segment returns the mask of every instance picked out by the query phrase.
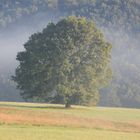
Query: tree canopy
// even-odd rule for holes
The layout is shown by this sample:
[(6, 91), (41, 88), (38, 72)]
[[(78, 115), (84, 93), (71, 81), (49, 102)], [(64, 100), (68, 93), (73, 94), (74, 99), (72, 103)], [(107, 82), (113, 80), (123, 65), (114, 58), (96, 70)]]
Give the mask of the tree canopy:
[(52, 102), (59, 97), (66, 106), (67, 107), (72, 104), (95, 105), (98, 101), (99, 97), (98, 93), (99, 89), (106, 85), (109, 80), (111, 75), (110, 62), (110, 57), (111, 45), (105, 41), (103, 35), (96, 27), (93, 21), (87, 20), (85, 18), (70, 17), (63, 19), (56, 24), (50, 23), (42, 32), (33, 34), (25, 45), (25, 51), (17, 53), (17, 59), (20, 63), (16, 70), (16, 75), (14, 78), (18, 85), (17, 87), (21, 90), (21, 94), (25, 99), (34, 98), (40, 98), (47, 101)]

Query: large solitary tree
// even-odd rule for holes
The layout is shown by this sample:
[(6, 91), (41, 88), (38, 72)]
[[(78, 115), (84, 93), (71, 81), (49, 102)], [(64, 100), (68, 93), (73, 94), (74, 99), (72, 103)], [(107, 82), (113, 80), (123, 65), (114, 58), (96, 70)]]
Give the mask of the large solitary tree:
[(24, 99), (31, 99), (36, 98), (45, 100), (49, 102), (59, 102), (58, 99), (62, 102), (68, 107), (72, 104), (95, 105), (99, 98), (99, 89), (106, 85), (110, 78), (111, 72), (109, 62), (110, 64), (110, 55), (111, 45), (105, 41), (102, 33), (98, 30), (93, 22), (84, 18), (68, 17), (69, 18), (63, 19), (56, 24), (51, 23), (41, 32), (33, 34), (25, 44), (25, 51), (17, 53), (17, 59), (20, 63), (16, 70), (16, 74), (13, 78), (17, 83), (17, 87), (19, 88)]

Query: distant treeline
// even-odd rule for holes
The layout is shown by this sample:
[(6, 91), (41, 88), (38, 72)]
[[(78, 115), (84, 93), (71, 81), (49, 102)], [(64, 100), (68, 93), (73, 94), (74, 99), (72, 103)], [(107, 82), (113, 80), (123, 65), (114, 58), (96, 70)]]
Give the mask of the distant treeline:
[(32, 15), (33, 13), (42, 12), (54, 11), (58, 11), (65, 14), (66, 15), (71, 15), (71, 14), (83, 16), (94, 19), (99, 25), (104, 26), (112, 27), (112, 26), (117, 29), (120, 26), (129, 31), (140, 33), (140, 2), (139, 0), (26, 0), (22, 1), (16, 0), (0, 0), (0, 24), (1, 26), (5, 26), (9, 23), (16, 21), (16, 19), (21, 18), (24, 16), (28, 15)]

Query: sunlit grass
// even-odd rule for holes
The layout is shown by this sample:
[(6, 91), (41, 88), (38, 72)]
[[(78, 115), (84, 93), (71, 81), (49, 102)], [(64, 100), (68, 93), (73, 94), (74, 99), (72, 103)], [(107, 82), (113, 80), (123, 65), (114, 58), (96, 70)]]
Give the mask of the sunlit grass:
[(3, 140), (139, 140), (140, 138), (140, 134), (136, 133), (129, 133), (117, 132), (102, 130), (89, 129), (81, 128), (73, 128), (67, 127), (69, 128), (63, 127), (52, 127), (50, 126), (46, 127), (20, 126), (0, 126), (0, 139)]
[(122, 108), (114, 108), (96, 107), (92, 107), (76, 106), (72, 106), (72, 108), (70, 109), (65, 109), (64, 105), (48, 104), (30, 103), (26, 103), (8, 102), (0, 102), (0, 106), (4, 106), (13, 107), (17, 109), (24, 110), (33, 110), (37, 111), (38, 110), (46, 112), (55, 112), (60, 113), (71, 114), (77, 116), (85, 117), (89, 117), (94, 118), (92, 117), (98, 118), (96, 117), (101, 118), (114, 120), (125, 121), (140, 121), (140, 109), (136, 109)]
[(73, 106), (69, 109), (65, 109), (64, 105), (37, 104), (33, 103), (10, 103), (0, 102), (0, 140), (47, 140), (45, 139), (52, 140), (109, 140), (140, 140), (140, 109), (113, 108), (93, 107), (89, 107)]

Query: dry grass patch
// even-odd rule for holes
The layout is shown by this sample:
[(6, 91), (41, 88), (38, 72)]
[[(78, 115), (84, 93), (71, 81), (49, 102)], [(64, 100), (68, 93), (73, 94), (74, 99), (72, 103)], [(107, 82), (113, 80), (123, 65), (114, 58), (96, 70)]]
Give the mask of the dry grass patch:
[[(102, 118), (94, 118), (82, 115), (83, 116), (72, 114), (66, 113), (65, 114), (65, 110), (61, 111), (57, 110), (57, 111), (52, 110), (54, 109), (49, 110), (45, 109), (41, 110), (42, 109), (33, 109), (35, 110), (29, 109), (25, 109), (5, 106), (1, 106), (0, 109), (0, 122), (6, 124), (19, 124), (38, 125), (49, 125), (56, 126), (79, 127), (104, 129), (111, 130), (119, 131), (132, 132), (140, 132), (140, 122), (138, 121), (135, 122), (131, 121), (126, 122), (116, 121), (117, 120), (114, 121)], [(72, 109), (68, 110), (66, 110), (68, 113), (68, 111), (72, 111)]]

